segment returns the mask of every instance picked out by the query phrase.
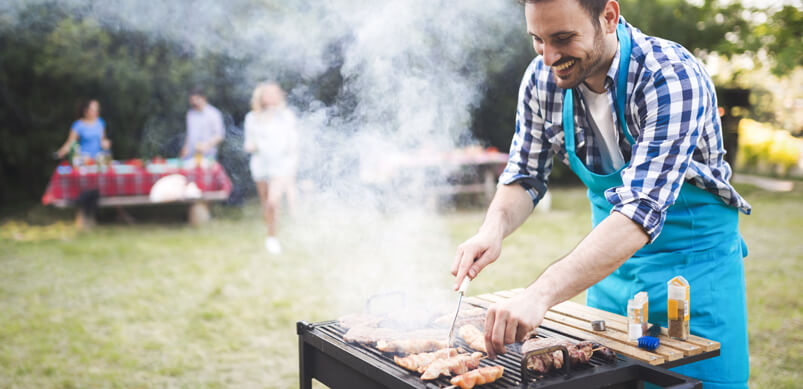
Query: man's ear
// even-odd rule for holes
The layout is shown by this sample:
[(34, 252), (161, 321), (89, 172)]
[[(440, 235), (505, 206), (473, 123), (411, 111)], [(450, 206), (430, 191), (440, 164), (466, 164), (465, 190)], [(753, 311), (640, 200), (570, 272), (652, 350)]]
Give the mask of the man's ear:
[(619, 16), (619, 6), (618, 1), (614, 0), (608, 0), (600, 16), (600, 22), (605, 32), (610, 33), (615, 33), (618, 24)]

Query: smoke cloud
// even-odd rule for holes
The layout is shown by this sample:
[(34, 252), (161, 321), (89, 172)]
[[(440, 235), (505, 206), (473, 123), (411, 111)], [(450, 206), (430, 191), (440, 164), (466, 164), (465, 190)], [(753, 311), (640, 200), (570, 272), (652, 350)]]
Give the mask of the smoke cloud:
[[(425, 198), (451, 172), (438, 168), (378, 183), (365, 178), (392, 155), (438, 153), (472, 142), (470, 132), (471, 110), (479, 103), (487, 71), (515, 49), (507, 46), (512, 35), (524, 33), (522, 12), (514, 1), (445, 0), (412, 0), (380, 1), (332, 0), (292, 1), (207, 0), (158, 2), (126, 0), (60, 0), (80, 17), (90, 17), (109, 27), (146, 32), (155, 38), (173, 40), (193, 53), (213, 52), (250, 60), (244, 79), (251, 81), (236, 88), (247, 96), (258, 80), (300, 79), (288, 93), (301, 121), (302, 198), (302, 205), (282, 235), (293, 237), (289, 240), (327, 257), (325, 290), (342, 293), (338, 303), (344, 310), (359, 309), (369, 295), (398, 289), (433, 301), (436, 294), (453, 304), (452, 282), (448, 272), (454, 254), (455, 246)], [(309, 96), (310, 81), (336, 68), (344, 82), (334, 103), (326, 104)], [(0, 17), (13, 18), (14, 13), (37, 0), (12, 0), (0, 5)]]

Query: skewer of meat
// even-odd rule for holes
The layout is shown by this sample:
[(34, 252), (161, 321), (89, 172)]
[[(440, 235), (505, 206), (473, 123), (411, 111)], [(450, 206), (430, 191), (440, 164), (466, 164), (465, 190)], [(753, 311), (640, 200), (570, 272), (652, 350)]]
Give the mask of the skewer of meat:
[(442, 375), (449, 376), (453, 374), (463, 374), (478, 367), (483, 354), (479, 352), (475, 352), (471, 354), (460, 354), (451, 358), (435, 360), (427, 367), (421, 377), (422, 380), (432, 380), (437, 378)]
[[(527, 340), (522, 346), (521, 351), (524, 356), (531, 351), (560, 345), (566, 347), (572, 363), (582, 363), (587, 362), (590, 358), (590, 354), (586, 357), (585, 353), (579, 351), (577, 346), (567, 340), (556, 338), (535, 338)], [(552, 352), (531, 356), (527, 363), (527, 367), (539, 374), (544, 374), (550, 371), (562, 368), (564, 363), (562, 351), (557, 350)]]
[(394, 360), (396, 364), (408, 370), (423, 373), (428, 365), (432, 363), (436, 360), (448, 358), (456, 356), (456, 355), (463, 350), (454, 348), (445, 348), (434, 352), (415, 354), (411, 354), (405, 357), (394, 356)]
[(459, 334), (470, 347), (475, 350), (487, 353), (485, 345), (485, 341), (483, 332), (473, 325), (469, 324), (459, 327)]
[(604, 346), (599, 343), (592, 343), (593, 349), (591, 350), (593, 355), (595, 355), (609, 362), (614, 361), (616, 357), (616, 353), (612, 350)]
[[(524, 356), (531, 351), (554, 346), (559, 345), (566, 347), (572, 365), (579, 364), (587, 364), (594, 352), (599, 352), (604, 359), (611, 360), (616, 356), (606, 347), (596, 344), (597, 348), (595, 351), (595, 344), (589, 341), (583, 341), (575, 344), (563, 339), (557, 338), (530, 338), (522, 346), (521, 351)], [(539, 374), (545, 374), (553, 370), (557, 370), (563, 367), (564, 363), (563, 354), (559, 349), (551, 353), (547, 353), (531, 356), (527, 363), (528, 369), (532, 370)]]
[(482, 367), (457, 376), (451, 379), (450, 382), (454, 387), (458, 387), (462, 389), (472, 389), (474, 386), (487, 384), (495, 381), (503, 376), (504, 370), (504, 366), (488, 366), (486, 367)]

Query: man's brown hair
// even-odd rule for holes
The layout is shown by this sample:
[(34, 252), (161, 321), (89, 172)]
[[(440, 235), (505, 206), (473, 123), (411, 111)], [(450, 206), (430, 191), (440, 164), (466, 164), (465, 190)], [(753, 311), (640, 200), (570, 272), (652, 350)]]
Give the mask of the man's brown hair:
[[(599, 21), (599, 17), (608, 1), (609, 0), (574, 0), (579, 2), (582, 8), (585, 9), (591, 18), (594, 25), (595, 29), (600, 29), (601, 26)], [(521, 4), (542, 2), (548, 0), (518, 0)], [(566, 1), (564, 0), (556, 0), (559, 1)]]

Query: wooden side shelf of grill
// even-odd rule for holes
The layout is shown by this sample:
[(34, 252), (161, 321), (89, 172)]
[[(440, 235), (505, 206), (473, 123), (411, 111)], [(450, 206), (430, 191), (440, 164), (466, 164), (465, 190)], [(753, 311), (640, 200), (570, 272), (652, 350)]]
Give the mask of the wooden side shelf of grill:
[[(720, 343), (692, 335), (685, 341), (668, 338), (667, 328), (662, 328), (662, 332), (659, 337), (661, 345), (655, 350), (651, 352), (637, 347), (637, 342), (628, 340), (627, 333), (627, 320), (624, 316), (569, 301), (557, 305), (548, 311), (542, 324), (546, 328), (574, 337), (594, 341), (602, 344), (619, 353), (652, 365), (670, 368), (713, 357), (719, 355)], [(471, 304), (487, 308), (490, 304), (506, 300), (523, 291), (523, 289), (515, 289), (469, 297), (465, 301)], [(592, 331), (590, 321), (605, 320), (607, 329), (603, 331)]]

